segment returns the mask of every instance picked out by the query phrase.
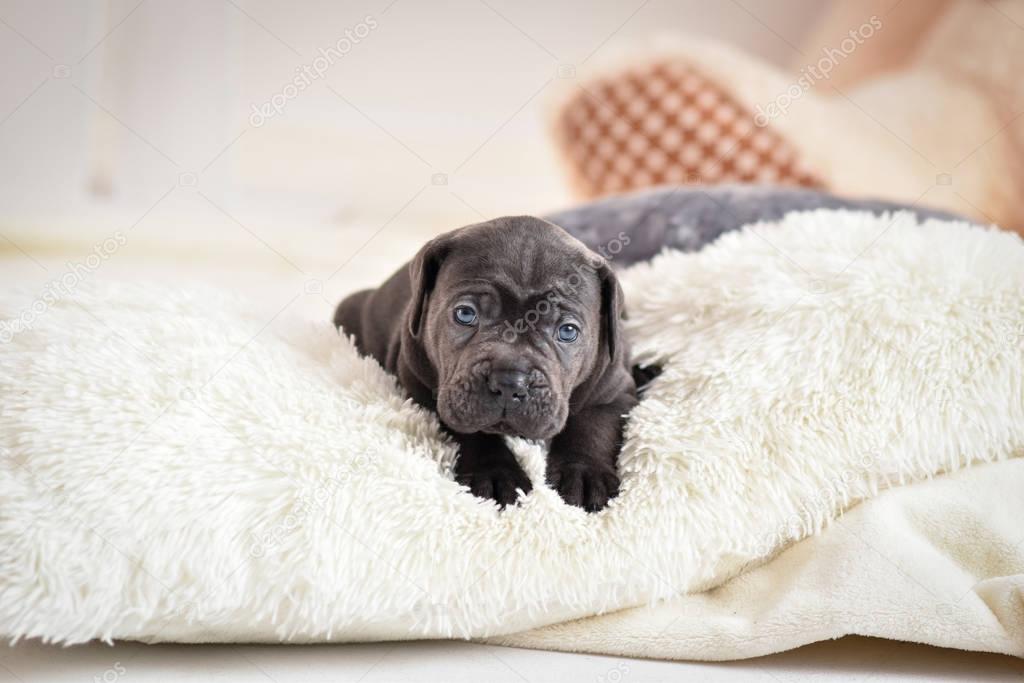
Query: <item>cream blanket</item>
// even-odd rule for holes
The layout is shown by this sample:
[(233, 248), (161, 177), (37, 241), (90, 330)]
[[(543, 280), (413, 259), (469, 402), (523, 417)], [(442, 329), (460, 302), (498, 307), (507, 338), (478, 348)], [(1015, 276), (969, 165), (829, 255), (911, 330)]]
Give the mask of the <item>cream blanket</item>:
[(1024, 459), (973, 467), (972, 469), (887, 491), (853, 509), (820, 533), (795, 544), (770, 561), (708, 591), (679, 596), (660, 603), (489, 639), (491, 643), (511, 646), (663, 659), (726, 660), (761, 656), (851, 634), (931, 644), (937, 646), (1024, 656), (1024, 526)]
[[(912, 217), (816, 211), (729, 235), (699, 254), (668, 253), (625, 274), (631, 332), (640, 359), (662, 362), (667, 369), (632, 416), (621, 464), (623, 493), (606, 511), (588, 516), (540, 485), (521, 506), (502, 512), (462, 490), (450, 478), (453, 449), (439, 438), (435, 418), (404, 400), (391, 379), (325, 325), (297, 326), (213, 293), (124, 286), (102, 287), (53, 304), (29, 326), (7, 326), (11, 341), (0, 345), (0, 502), (0, 633), (75, 642), (97, 638), (196, 641), (303, 641), (499, 635), (656, 601), (715, 586), (821, 528), (842, 510), (892, 484), (917, 481), (974, 462), (1001, 460), (1024, 453), (1024, 246), (1017, 236), (947, 223), (915, 224)], [(735, 640), (722, 628), (718, 645), (639, 653), (654, 656), (742, 657), (861, 627), (844, 622), (848, 602), (821, 614), (836, 626)], [(976, 642), (964, 637), (955, 646), (1020, 653), (1020, 619), (1006, 619)], [(555, 628), (598, 630), (685, 606), (693, 598)], [(959, 527), (987, 555), (1005, 557), (1006, 576), (1021, 572), (1019, 555)], [(516, 443), (517, 452), (538, 485), (543, 455), (536, 445)], [(756, 585), (761, 573), (832, 533), (802, 545), (720, 594)], [(616, 647), (563, 641), (562, 648), (623, 649), (640, 630), (620, 633)], [(8, 298), (0, 313), (17, 324), (30, 300)], [(999, 502), (987, 488), (979, 520), (999, 520)], [(752, 593), (763, 606), (782, 600), (783, 586)], [(551, 629), (516, 637), (550, 647)], [(929, 512), (937, 525), (957, 521), (934, 504)], [(1009, 616), (1021, 598), (1007, 587)]]

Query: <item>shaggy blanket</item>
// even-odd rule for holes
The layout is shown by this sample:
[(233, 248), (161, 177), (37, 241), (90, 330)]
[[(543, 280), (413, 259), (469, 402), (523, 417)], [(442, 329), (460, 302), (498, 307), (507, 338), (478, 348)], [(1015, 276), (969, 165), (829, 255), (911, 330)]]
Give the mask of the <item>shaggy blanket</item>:
[[(821, 211), (790, 215), (777, 225), (752, 225), (695, 254), (670, 252), (622, 274), (637, 359), (666, 368), (631, 415), (621, 462), (622, 494), (602, 513), (587, 515), (541, 485), (543, 452), (536, 444), (513, 443), (536, 487), (519, 506), (501, 511), (451, 481), (452, 446), (440, 439), (436, 417), (404, 400), (394, 381), (325, 323), (301, 325), (250, 310), (248, 304), (209, 292), (109, 285), (59, 302), (0, 348), (0, 546), (0, 634), (70, 642), (119, 638), (189, 641), (335, 641), (506, 634), (713, 587), (819, 529), (846, 508), (890, 485), (917, 481), (973, 463), (1024, 455), (1024, 244), (1014, 235), (948, 222), (917, 223), (913, 216)], [(13, 318), (27, 303), (13, 298), (0, 304), (0, 314)]]

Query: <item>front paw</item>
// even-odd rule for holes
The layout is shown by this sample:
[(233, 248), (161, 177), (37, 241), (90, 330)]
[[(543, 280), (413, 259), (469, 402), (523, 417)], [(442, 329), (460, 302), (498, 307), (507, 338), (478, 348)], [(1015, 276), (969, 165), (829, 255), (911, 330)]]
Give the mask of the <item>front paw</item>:
[(595, 512), (603, 509), (619, 492), (619, 479), (613, 467), (599, 461), (585, 460), (562, 460), (549, 458), (546, 477), (548, 485), (558, 491), (563, 500), (568, 504), (583, 508), (588, 512)]
[(516, 502), (518, 496), (517, 489), (521, 489), (525, 495), (532, 491), (532, 485), (529, 479), (518, 465), (513, 466), (500, 464), (473, 468), (462, 472), (456, 465), (456, 481), (460, 484), (468, 487), (475, 496), (496, 501), (503, 508)]

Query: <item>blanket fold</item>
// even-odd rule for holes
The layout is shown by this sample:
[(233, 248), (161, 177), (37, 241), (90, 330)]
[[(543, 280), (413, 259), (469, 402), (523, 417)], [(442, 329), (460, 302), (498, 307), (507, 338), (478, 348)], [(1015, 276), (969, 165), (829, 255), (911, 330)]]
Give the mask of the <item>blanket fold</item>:
[(1024, 459), (989, 464), (885, 492), (847, 512), (821, 533), (796, 543), (772, 560), (706, 592), (678, 596), (660, 603), (489, 639), (485, 642), (508, 646), (662, 659), (729, 660), (763, 656), (823, 640), (854, 634), (930, 644), (942, 647), (1024, 656), (1024, 501)]

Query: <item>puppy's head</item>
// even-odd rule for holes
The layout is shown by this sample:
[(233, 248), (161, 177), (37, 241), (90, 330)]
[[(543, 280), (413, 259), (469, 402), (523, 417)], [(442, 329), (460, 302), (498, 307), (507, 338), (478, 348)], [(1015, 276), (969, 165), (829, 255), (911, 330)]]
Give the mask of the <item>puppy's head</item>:
[(410, 342), (419, 344), (437, 376), (437, 410), (444, 423), (459, 433), (487, 432), (541, 439), (551, 438), (563, 428), (570, 411), (570, 399), (577, 404), (595, 376), (620, 359), (624, 349), (620, 339), (621, 289), (608, 263), (557, 226), (533, 217), (506, 217), (466, 227), (431, 240), (410, 263), (412, 297), (406, 320)]

